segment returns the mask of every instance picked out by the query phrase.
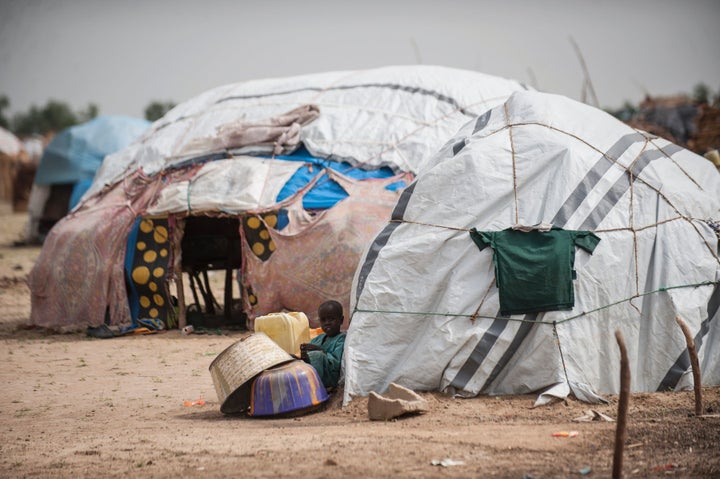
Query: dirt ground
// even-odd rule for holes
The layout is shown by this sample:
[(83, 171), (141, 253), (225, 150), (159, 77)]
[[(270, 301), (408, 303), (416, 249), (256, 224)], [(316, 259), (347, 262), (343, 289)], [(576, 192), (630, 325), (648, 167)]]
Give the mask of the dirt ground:
[[(11, 213), (6, 205), (0, 205), (0, 354), (0, 383), (5, 392), (0, 404), (0, 477), (198, 477), (321, 478), (348, 477), (474, 478), (483, 477), (514, 478), (612, 477), (615, 422), (576, 422), (589, 408), (616, 418), (618, 397), (610, 396), (608, 405), (590, 405), (571, 400), (533, 409), (534, 396), (482, 397), (461, 400), (436, 393), (422, 393), (431, 407), (427, 413), (384, 422), (368, 421), (367, 399), (357, 399), (342, 409), (339, 395), (332, 397), (321, 411), (295, 418), (262, 419), (222, 415), (208, 368), (215, 356), (242, 336), (229, 331), (222, 335), (183, 335), (178, 331), (110, 339), (91, 339), (82, 334), (54, 334), (25, 328), (31, 311), (26, 278), (40, 251), (37, 247), (12, 247), (12, 242), (18, 238), (26, 216)], [(623, 469), (624, 477), (666, 477), (701, 478), (720, 477), (720, 387), (704, 387), (703, 392), (704, 416), (695, 417), (693, 391), (631, 395)], [(577, 437), (553, 437), (554, 432), (577, 431)], [(456, 462), (444, 466), (432, 464), (447, 458)], [(204, 406), (183, 404), (203, 398)]]

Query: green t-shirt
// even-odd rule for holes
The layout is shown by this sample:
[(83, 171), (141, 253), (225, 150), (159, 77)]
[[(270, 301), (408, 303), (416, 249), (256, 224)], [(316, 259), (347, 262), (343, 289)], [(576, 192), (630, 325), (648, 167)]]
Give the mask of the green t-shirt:
[(499, 289), (500, 309), (502, 315), (573, 309), (574, 303), (574, 295), (573, 280), (575, 276), (574, 265), (575, 245), (592, 254), (600, 239), (590, 231), (572, 231), (554, 227), (548, 231), (533, 230), (528, 232), (510, 229), (491, 232), (478, 232), (474, 227), (470, 232), (470, 236), (481, 251), (488, 245), (493, 249), (496, 282)]

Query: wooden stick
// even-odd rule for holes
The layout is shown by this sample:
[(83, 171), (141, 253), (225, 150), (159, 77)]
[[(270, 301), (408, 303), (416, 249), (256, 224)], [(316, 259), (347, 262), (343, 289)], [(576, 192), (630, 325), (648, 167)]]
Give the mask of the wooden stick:
[(176, 286), (177, 291), (178, 309), (178, 328), (181, 330), (186, 327), (187, 323), (187, 317), (184, 293), (184, 289), (183, 276), (182, 268), (177, 268), (175, 276)]
[(684, 335), (688, 350), (693, 374), (695, 399), (695, 416), (702, 416), (702, 402), (701, 377), (698, 357), (697, 352), (691, 332), (686, 322), (678, 316), (676, 316), (675, 320), (680, 327)]
[(626, 440), (626, 428), (630, 389), (630, 378), (631, 378), (627, 352), (623, 336), (620, 330), (616, 330), (615, 335), (620, 351), (621, 359), (620, 364), (621, 368), (620, 381), (620, 391), (618, 407), (618, 412), (615, 441), (612, 479), (619, 479), (622, 477), (623, 455), (624, 444)]
[(585, 60), (579, 47), (571, 35), (570, 41), (575, 50), (581, 65), (584, 75), (584, 80), (582, 94), (582, 102), (586, 103), (586, 93), (588, 90), (592, 97), (593, 101), (592, 106), (598, 107), (599, 105), (598, 101), (591, 79), (589, 72), (586, 65)]

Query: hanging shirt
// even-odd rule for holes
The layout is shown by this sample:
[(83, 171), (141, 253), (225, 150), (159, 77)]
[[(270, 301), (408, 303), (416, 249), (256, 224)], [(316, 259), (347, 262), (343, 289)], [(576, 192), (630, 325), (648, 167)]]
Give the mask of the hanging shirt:
[(572, 309), (574, 305), (574, 295), (573, 280), (575, 276), (574, 265), (575, 245), (592, 254), (600, 239), (590, 231), (572, 231), (554, 227), (548, 231), (533, 230), (528, 232), (512, 229), (490, 232), (478, 232), (474, 227), (470, 232), (470, 236), (481, 251), (489, 245), (494, 251), (493, 257), (496, 281), (499, 293), (501, 315), (505, 315)]

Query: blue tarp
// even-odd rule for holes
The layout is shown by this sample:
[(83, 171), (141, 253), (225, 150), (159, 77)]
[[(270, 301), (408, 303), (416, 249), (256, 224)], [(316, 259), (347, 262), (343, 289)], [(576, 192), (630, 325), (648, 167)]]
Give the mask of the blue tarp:
[[(347, 163), (313, 157), (305, 148), (301, 148), (291, 155), (275, 157), (280, 159), (307, 163), (295, 173), (280, 191), (277, 198), (278, 202), (288, 198), (304, 187), (324, 168), (330, 168), (348, 177), (358, 180), (377, 178), (387, 178), (395, 175), (390, 168), (385, 167), (373, 170), (364, 170), (358, 167), (354, 167)], [(303, 208), (309, 210), (330, 208), (349, 195), (339, 185), (325, 174), (303, 198)], [(394, 190), (405, 187), (405, 183), (401, 181), (388, 186), (388, 189)]]
[(35, 183), (41, 185), (66, 184), (75, 184), (83, 180), (92, 180), (106, 155), (119, 151), (137, 139), (149, 126), (150, 122), (142, 119), (120, 116), (100, 116), (88, 122), (65, 129), (54, 137), (43, 152), (35, 177)]
[(130, 310), (133, 326), (137, 326), (137, 320), (139, 316), (139, 311), (140, 307), (139, 300), (139, 296), (132, 280), (132, 265), (133, 265), (139, 228), (142, 218), (138, 217), (136, 220), (134, 225), (127, 238), (124, 266), (126, 277), (126, 283)]
[(73, 210), (80, 200), (86, 191), (92, 186), (93, 180), (91, 179), (85, 179), (80, 181), (79, 181), (74, 185), (69, 202), (69, 210)]
[[(302, 146), (291, 155), (277, 156), (277, 159), (302, 162), (306, 163), (291, 177), (278, 194), (277, 201), (279, 202), (291, 196), (306, 186), (322, 169), (329, 168), (339, 172), (345, 176), (358, 180), (377, 178), (388, 178), (394, 175), (393, 171), (387, 167), (371, 170), (364, 170), (358, 167), (354, 167), (347, 163), (314, 157)], [(303, 208), (307, 210), (319, 210), (331, 208), (338, 202), (347, 197), (348, 193), (335, 181), (330, 179), (325, 173), (303, 197)], [(276, 227), (280, 231), (288, 224), (287, 212), (282, 209), (277, 213), (278, 221)], [(386, 188), (393, 191), (407, 186), (403, 180), (387, 186)]]

